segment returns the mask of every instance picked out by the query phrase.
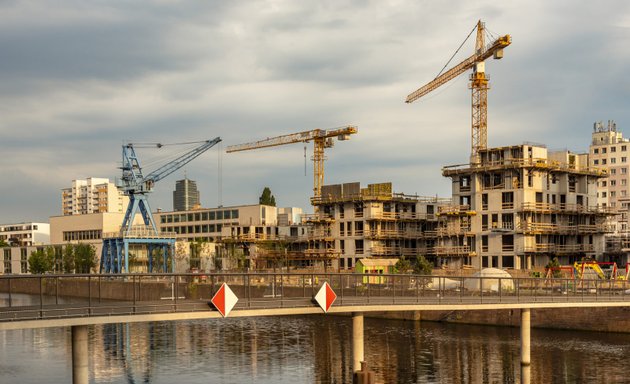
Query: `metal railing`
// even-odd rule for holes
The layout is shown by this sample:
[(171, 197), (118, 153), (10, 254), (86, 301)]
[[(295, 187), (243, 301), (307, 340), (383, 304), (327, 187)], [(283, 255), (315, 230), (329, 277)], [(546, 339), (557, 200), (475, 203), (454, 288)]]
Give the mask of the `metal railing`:
[(207, 303), (223, 283), (227, 283), (239, 299), (234, 310), (254, 309), (307, 308), (315, 306), (313, 298), (324, 282), (328, 282), (338, 297), (333, 306), (382, 305), (444, 305), (445, 309), (457, 304), (489, 304), (568, 303), (599, 302), (608, 303), (630, 302), (630, 283), (625, 280), (582, 280), (574, 278), (527, 278), (459, 276), (451, 277), (396, 274), (320, 273), (209, 273), (205, 274), (139, 274), (117, 275), (40, 275), (0, 276), (0, 322), (84, 317), (207, 311), (214, 309)]

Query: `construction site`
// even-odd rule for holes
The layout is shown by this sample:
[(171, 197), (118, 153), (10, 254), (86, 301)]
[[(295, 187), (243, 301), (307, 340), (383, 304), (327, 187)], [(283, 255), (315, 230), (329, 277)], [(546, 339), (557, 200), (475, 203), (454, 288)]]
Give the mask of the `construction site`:
[[(270, 148), (279, 151), (286, 145), (303, 145), (305, 162), (308, 144), (312, 143), (312, 214), (295, 207), (282, 208), (263, 203), (228, 207), (202, 208), (199, 204), (179, 210), (152, 212), (147, 198), (157, 182), (181, 168), (220, 142), (220, 138), (198, 142), (174, 143), (128, 143), (122, 146), (122, 176), (117, 186), (129, 203), (118, 231), (89, 228), (63, 231), (63, 239), (102, 239), (100, 271), (106, 273), (140, 271), (183, 272), (221, 269), (351, 271), (361, 262), (362, 266), (375, 265), (374, 271), (383, 271), (401, 258), (413, 262), (424, 259), (437, 269), (457, 273), (491, 268), (547, 274), (551, 271), (573, 271), (573, 276), (584, 276), (585, 270), (575, 264), (602, 263), (599, 269), (585, 268), (601, 278), (625, 278), (627, 271), (630, 237), (627, 233), (628, 185), (627, 157), (628, 143), (612, 122), (595, 124), (590, 153), (574, 153), (568, 150), (548, 150), (544, 144), (524, 143), (488, 148), (488, 99), (489, 79), (486, 73), (486, 60), (500, 60), (512, 42), (511, 35), (491, 36), (480, 20), (467, 37), (475, 36), (473, 54), (453, 66), (449, 61), (435, 78), (407, 95), (405, 102), (411, 104), (460, 76), (468, 73), (471, 102), (470, 154), (463, 164), (442, 166), (441, 175), (451, 181), (451, 194), (447, 197), (411, 195), (396, 190), (392, 180), (364, 185), (354, 179), (340, 184), (325, 184), (325, 154), (338, 142), (346, 142), (359, 133), (357, 125), (346, 125), (329, 129), (315, 129), (226, 146), (226, 153), (237, 157), (239, 152)], [(190, 147), (151, 172), (143, 172), (136, 149), (174, 147), (181, 145)], [(74, 193), (69, 189), (63, 194), (64, 214), (82, 211), (85, 201), (72, 205)], [(604, 273), (612, 264), (616, 273)]]
[[(469, 163), (443, 167), (442, 175), (452, 181), (452, 195), (448, 198), (412, 196), (394, 192), (391, 181), (362, 188), (358, 182), (324, 186), (324, 149), (332, 146), (332, 136), (344, 140), (359, 130), (310, 131), (229, 147), (229, 152), (302, 142), (314, 141), (314, 186), (311, 201), (315, 214), (303, 216), (304, 235), (279, 238), (280, 245), (274, 247), (272, 238), (241, 243), (251, 260), (267, 260), (257, 266), (267, 267), (281, 259), (283, 265), (352, 271), (359, 259), (391, 259), (424, 257), (436, 267), (452, 270), (494, 268), (543, 271), (552, 262), (569, 265), (585, 260), (602, 260), (606, 250), (605, 235), (615, 230), (612, 224), (618, 211), (609, 205), (598, 203), (598, 188), (609, 176), (608, 168), (594, 166), (589, 154), (579, 154), (568, 151), (549, 151), (544, 144), (527, 143), (496, 148), (487, 148), (487, 93), (490, 85), (485, 72), (485, 59), (502, 59), (504, 49), (512, 43), (509, 34), (486, 41), (485, 25), (480, 21), (473, 30), (476, 34), (474, 53), (460, 63), (442, 71), (436, 78), (408, 95), (406, 102), (411, 103), (468, 71), (472, 98), (471, 149)], [(616, 262), (622, 264), (628, 261), (617, 258)], [(228, 237), (224, 241), (244, 240)]]

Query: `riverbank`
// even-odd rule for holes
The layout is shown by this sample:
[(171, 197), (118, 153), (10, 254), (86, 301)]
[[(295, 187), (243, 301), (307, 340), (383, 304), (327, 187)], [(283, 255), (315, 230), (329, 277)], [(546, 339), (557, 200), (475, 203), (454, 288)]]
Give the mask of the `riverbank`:
[[(551, 309), (537, 309), (531, 310), (531, 324), (533, 328), (567, 330), (626, 333), (630, 333), (630, 308), (622, 307), (605, 307), (601, 308), (573, 308)], [(520, 310), (485, 310), (483, 311), (432, 311), (376, 312), (366, 313), (365, 317), (411, 321), (423, 321), (440, 322), (460, 324), (520, 327)]]

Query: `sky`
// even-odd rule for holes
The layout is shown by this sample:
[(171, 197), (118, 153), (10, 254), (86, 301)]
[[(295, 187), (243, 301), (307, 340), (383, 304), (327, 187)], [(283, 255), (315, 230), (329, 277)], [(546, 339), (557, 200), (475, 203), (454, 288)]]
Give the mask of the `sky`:
[[(61, 214), (61, 188), (69, 187), (75, 178), (120, 176), (122, 142), (180, 143), (221, 137), (223, 142), (157, 184), (150, 198), (152, 209), (171, 210), (175, 181), (186, 176), (198, 182), (203, 207), (255, 204), (265, 186), (270, 187), (279, 206), (298, 206), (310, 211), (309, 198), (312, 194), (312, 143), (308, 147), (306, 176), (303, 144), (226, 154), (226, 146), (302, 131), (357, 125), (359, 133), (326, 151), (325, 184), (361, 181), (361, 185), (391, 181), (396, 192), (426, 196), (450, 197), (451, 180), (441, 177), (441, 166), (467, 163), (470, 150), (470, 94), (466, 73), (412, 104), (403, 103), (408, 94), (433, 79), (481, 18), (494, 36), (510, 34), (513, 38), (501, 61), (487, 60), (486, 69), (492, 85), (488, 95), (488, 146), (516, 145), (526, 141), (546, 144), (548, 148), (587, 151), (594, 121), (616, 120), (618, 129), (630, 137), (630, 1), (585, 2), (532, 0), (524, 1), (424, 1), (420, 0), (336, 1), (192, 1), (62, 0), (56, 1), (0, 0), (0, 223), (48, 221), (48, 217)], [(146, 174), (151, 171), (177, 147), (137, 150)], [(474, 41), (469, 40), (450, 64), (455, 64), (473, 53)]]

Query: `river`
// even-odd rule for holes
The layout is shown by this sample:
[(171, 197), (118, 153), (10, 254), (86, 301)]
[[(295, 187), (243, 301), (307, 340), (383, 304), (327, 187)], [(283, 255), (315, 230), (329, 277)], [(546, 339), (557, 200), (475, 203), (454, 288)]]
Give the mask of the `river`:
[[(90, 383), (351, 383), (351, 317), (323, 316), (279, 317), (102, 325), (89, 327), (89, 361)], [(519, 328), (457, 325), (452, 324), (375, 319), (365, 318), (365, 357), (380, 383), (520, 383)], [(630, 381), (630, 370), (625, 359), (630, 353), (630, 335), (532, 329), (531, 383), (621, 383)], [(0, 383), (71, 383), (71, 349), (70, 330), (65, 328), (0, 331)]]

